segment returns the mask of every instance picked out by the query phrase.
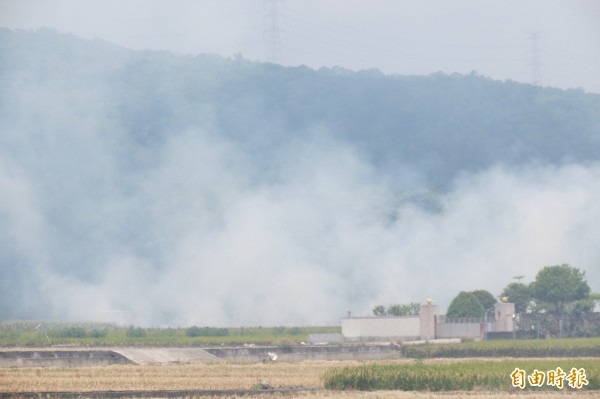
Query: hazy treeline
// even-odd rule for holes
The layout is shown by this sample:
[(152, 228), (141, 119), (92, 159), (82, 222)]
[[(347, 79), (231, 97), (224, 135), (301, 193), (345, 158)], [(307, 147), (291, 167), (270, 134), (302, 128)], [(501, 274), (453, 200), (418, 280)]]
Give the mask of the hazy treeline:
[[(108, 136), (123, 145), (121, 159), (126, 169), (147, 167), (147, 151), (166, 142), (169, 137), (192, 127), (211, 127), (221, 136), (243, 145), (249, 155), (267, 169), (277, 166), (280, 147), (311, 134), (348, 143), (371, 163), (386, 173), (396, 167), (409, 168), (420, 177), (417, 185), (444, 189), (458, 172), (478, 170), (495, 164), (556, 163), (595, 161), (600, 140), (600, 96), (577, 90), (566, 91), (511, 82), (494, 81), (474, 73), (470, 75), (387, 76), (374, 69), (353, 73), (341, 68), (313, 70), (306, 67), (288, 68), (277, 65), (251, 62), (239, 57), (231, 59), (211, 55), (179, 56), (164, 52), (133, 52), (99, 41), (87, 41), (48, 30), (30, 33), (2, 30), (1, 66), (4, 86), (38, 89), (50, 97), (37, 100), (68, 100), (74, 111), (84, 106), (88, 118), (109, 117), (114, 125), (104, 127)], [(11, 111), (11, 102), (5, 98), (5, 112)], [(102, 110), (102, 115), (88, 113), (93, 110)], [(94, 99), (103, 102), (89, 106)], [(14, 118), (4, 118), (5, 123)]]

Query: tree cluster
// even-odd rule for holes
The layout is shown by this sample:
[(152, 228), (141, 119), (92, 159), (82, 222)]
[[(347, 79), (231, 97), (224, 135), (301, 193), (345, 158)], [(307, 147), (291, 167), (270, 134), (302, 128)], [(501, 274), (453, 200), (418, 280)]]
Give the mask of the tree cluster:
[[(535, 280), (528, 284), (521, 282), (521, 276), (515, 277), (518, 281), (509, 283), (499, 296), (502, 300), (515, 303), (515, 313), (519, 316), (516, 328), (525, 329), (525, 324), (539, 336), (538, 328), (543, 335), (556, 336), (585, 336), (600, 335), (600, 317), (594, 313), (595, 304), (600, 303), (600, 294), (592, 293), (586, 279), (585, 272), (566, 264), (545, 266), (537, 273)], [(452, 300), (446, 313), (447, 319), (493, 319), (497, 298), (486, 290), (477, 290), (469, 292), (462, 291)], [(399, 316), (419, 314), (419, 303), (411, 303), (403, 305), (391, 305), (386, 309), (383, 305), (374, 306), (373, 311), (374, 316), (392, 315)], [(597, 322), (588, 323), (589, 319)]]
[(446, 317), (451, 319), (462, 318), (482, 318), (486, 317), (491, 318), (494, 314), (495, 304), (497, 303), (497, 299), (487, 290), (477, 290), (469, 292), (460, 292), (456, 298), (451, 303), (447, 312)]
[(420, 311), (420, 304), (417, 302), (412, 302), (407, 304), (393, 304), (389, 305), (387, 309), (382, 305), (378, 305), (373, 308), (373, 314), (376, 316), (383, 316), (387, 315), (392, 316), (408, 316), (419, 315)]
[(545, 266), (537, 274), (535, 280), (528, 284), (519, 281), (508, 284), (500, 295), (515, 303), (516, 313), (522, 315), (530, 322), (532, 330), (539, 329), (545, 334), (553, 336), (581, 336), (600, 335), (600, 319), (594, 313), (595, 304), (600, 302), (600, 295), (592, 292), (586, 280), (585, 272), (566, 264), (550, 266)]
[[(516, 277), (517, 281), (509, 283), (502, 292), (500, 297), (507, 301), (515, 304), (515, 313), (522, 316), (518, 320), (523, 325), (517, 327), (523, 329), (527, 327), (539, 335), (538, 329), (542, 330), (542, 334), (554, 336), (579, 336), (600, 335), (600, 320), (596, 323), (586, 323), (585, 320), (594, 318), (594, 310), (596, 302), (600, 301), (600, 295), (592, 293), (586, 279), (585, 272), (567, 264), (544, 266), (537, 274), (534, 280), (528, 284), (521, 282), (521, 276)], [(462, 291), (452, 302), (447, 313), (447, 317), (482, 317), (482, 311), (474, 303), (474, 299)]]

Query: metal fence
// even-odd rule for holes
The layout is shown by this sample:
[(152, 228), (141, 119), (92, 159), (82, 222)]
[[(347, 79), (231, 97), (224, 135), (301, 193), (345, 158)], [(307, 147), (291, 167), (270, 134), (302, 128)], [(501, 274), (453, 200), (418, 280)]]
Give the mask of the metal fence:
[(518, 314), (516, 318), (516, 328), (518, 336), (530, 338), (591, 337), (596, 336), (600, 336), (600, 313), (593, 313), (577, 317), (571, 317), (567, 316), (559, 317), (555, 315), (547, 314)]
[(439, 315), (435, 320), (439, 323), (453, 323), (457, 324), (464, 323), (483, 323), (487, 322), (487, 318), (448, 318), (444, 315)]

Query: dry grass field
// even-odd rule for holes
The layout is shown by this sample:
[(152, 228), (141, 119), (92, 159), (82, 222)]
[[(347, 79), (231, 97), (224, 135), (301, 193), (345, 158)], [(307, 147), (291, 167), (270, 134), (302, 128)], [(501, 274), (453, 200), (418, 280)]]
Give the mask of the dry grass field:
[[(357, 398), (370, 399), (413, 398), (417, 399), (450, 397), (456, 399), (468, 398), (473, 399), (480, 398), (497, 399), (505, 397), (535, 399), (556, 399), (580, 397), (591, 398), (600, 398), (600, 392), (575, 392), (571, 390), (557, 393), (521, 392), (403, 392), (395, 391), (357, 392), (346, 392), (322, 390), (322, 377), (324, 373), (334, 367), (363, 364), (355, 361), (307, 361), (295, 363), (272, 363), (262, 364), (219, 363), (207, 364), (199, 363), (133, 366), (116, 366), (69, 368), (22, 368), (0, 369), (0, 392), (53, 392), (63, 391), (83, 392), (88, 391), (167, 390), (221, 390), (252, 389), (262, 382), (266, 383), (275, 388), (285, 388), (298, 387), (320, 389), (312, 392), (300, 392), (281, 394), (260, 394), (252, 398), (303, 398), (307, 399), (328, 398), (342, 399)], [(413, 360), (396, 360), (389, 363), (415, 362)]]
[(137, 390), (216, 389), (222, 390), (231, 389), (250, 389), (263, 381), (274, 387), (297, 387), (318, 388), (322, 386), (321, 375), (332, 366), (331, 362), (273, 363), (242, 364), (220, 363), (210, 364), (199, 363), (137, 366), (117, 366), (69, 368), (24, 368), (0, 369), (0, 391), (84, 391), (107, 390)]
[[(519, 399), (569, 399), (580, 398), (585, 399), (600, 398), (600, 393), (591, 392), (583, 393), (520, 393), (516, 394), (512, 393), (469, 392), (415, 392), (381, 391), (368, 392), (354, 391), (343, 392), (329, 391), (320, 391), (311, 393), (295, 393), (292, 395), (275, 395), (269, 394), (250, 397), (254, 399), (298, 398), (305, 399), (408, 399), (442, 399), (446, 398), (453, 399), (504, 399), (508, 398)], [(230, 398), (238, 398), (234, 396)]]

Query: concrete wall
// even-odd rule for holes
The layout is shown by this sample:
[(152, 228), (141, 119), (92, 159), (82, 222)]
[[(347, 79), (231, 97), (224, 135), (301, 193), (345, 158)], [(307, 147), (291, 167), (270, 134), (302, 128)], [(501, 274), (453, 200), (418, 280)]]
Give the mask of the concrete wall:
[(515, 314), (515, 303), (506, 303), (502, 302), (495, 305), (495, 332), (512, 332), (514, 329), (514, 320), (513, 318)]
[(420, 316), (397, 317), (387, 316), (351, 317), (342, 319), (342, 335), (347, 339), (402, 339), (406, 340), (413, 339), (430, 340), (438, 338), (485, 338), (486, 331), (505, 332), (512, 332), (514, 328), (513, 316), (515, 312), (514, 303), (497, 303), (495, 310), (495, 319), (493, 323), (470, 322), (445, 323), (445, 317), (439, 314), (439, 307), (435, 304), (420, 304)]
[(439, 310), (439, 306), (436, 304), (420, 304), (420, 340), (430, 340), (435, 339), (436, 335), (436, 325), (437, 317), (440, 313)]
[(344, 337), (349, 339), (370, 338), (385, 338), (408, 339), (418, 339), (420, 336), (420, 316), (397, 317), (385, 316), (378, 316), (376, 317), (351, 317), (342, 319), (342, 333)]
[(485, 323), (438, 323), (436, 326), (436, 338), (484, 338), (485, 330)]
[(0, 352), (0, 367), (70, 367), (93, 366), (100, 366), (116, 364), (132, 364), (130, 360), (119, 354), (112, 351), (104, 350), (86, 351), (88, 350), (47, 350), (27, 350), (23, 351), (8, 351)]
[(307, 341), (312, 344), (336, 343), (344, 342), (344, 337), (342, 334), (332, 333), (328, 334), (320, 333), (314, 333), (312, 334), (308, 334)]

